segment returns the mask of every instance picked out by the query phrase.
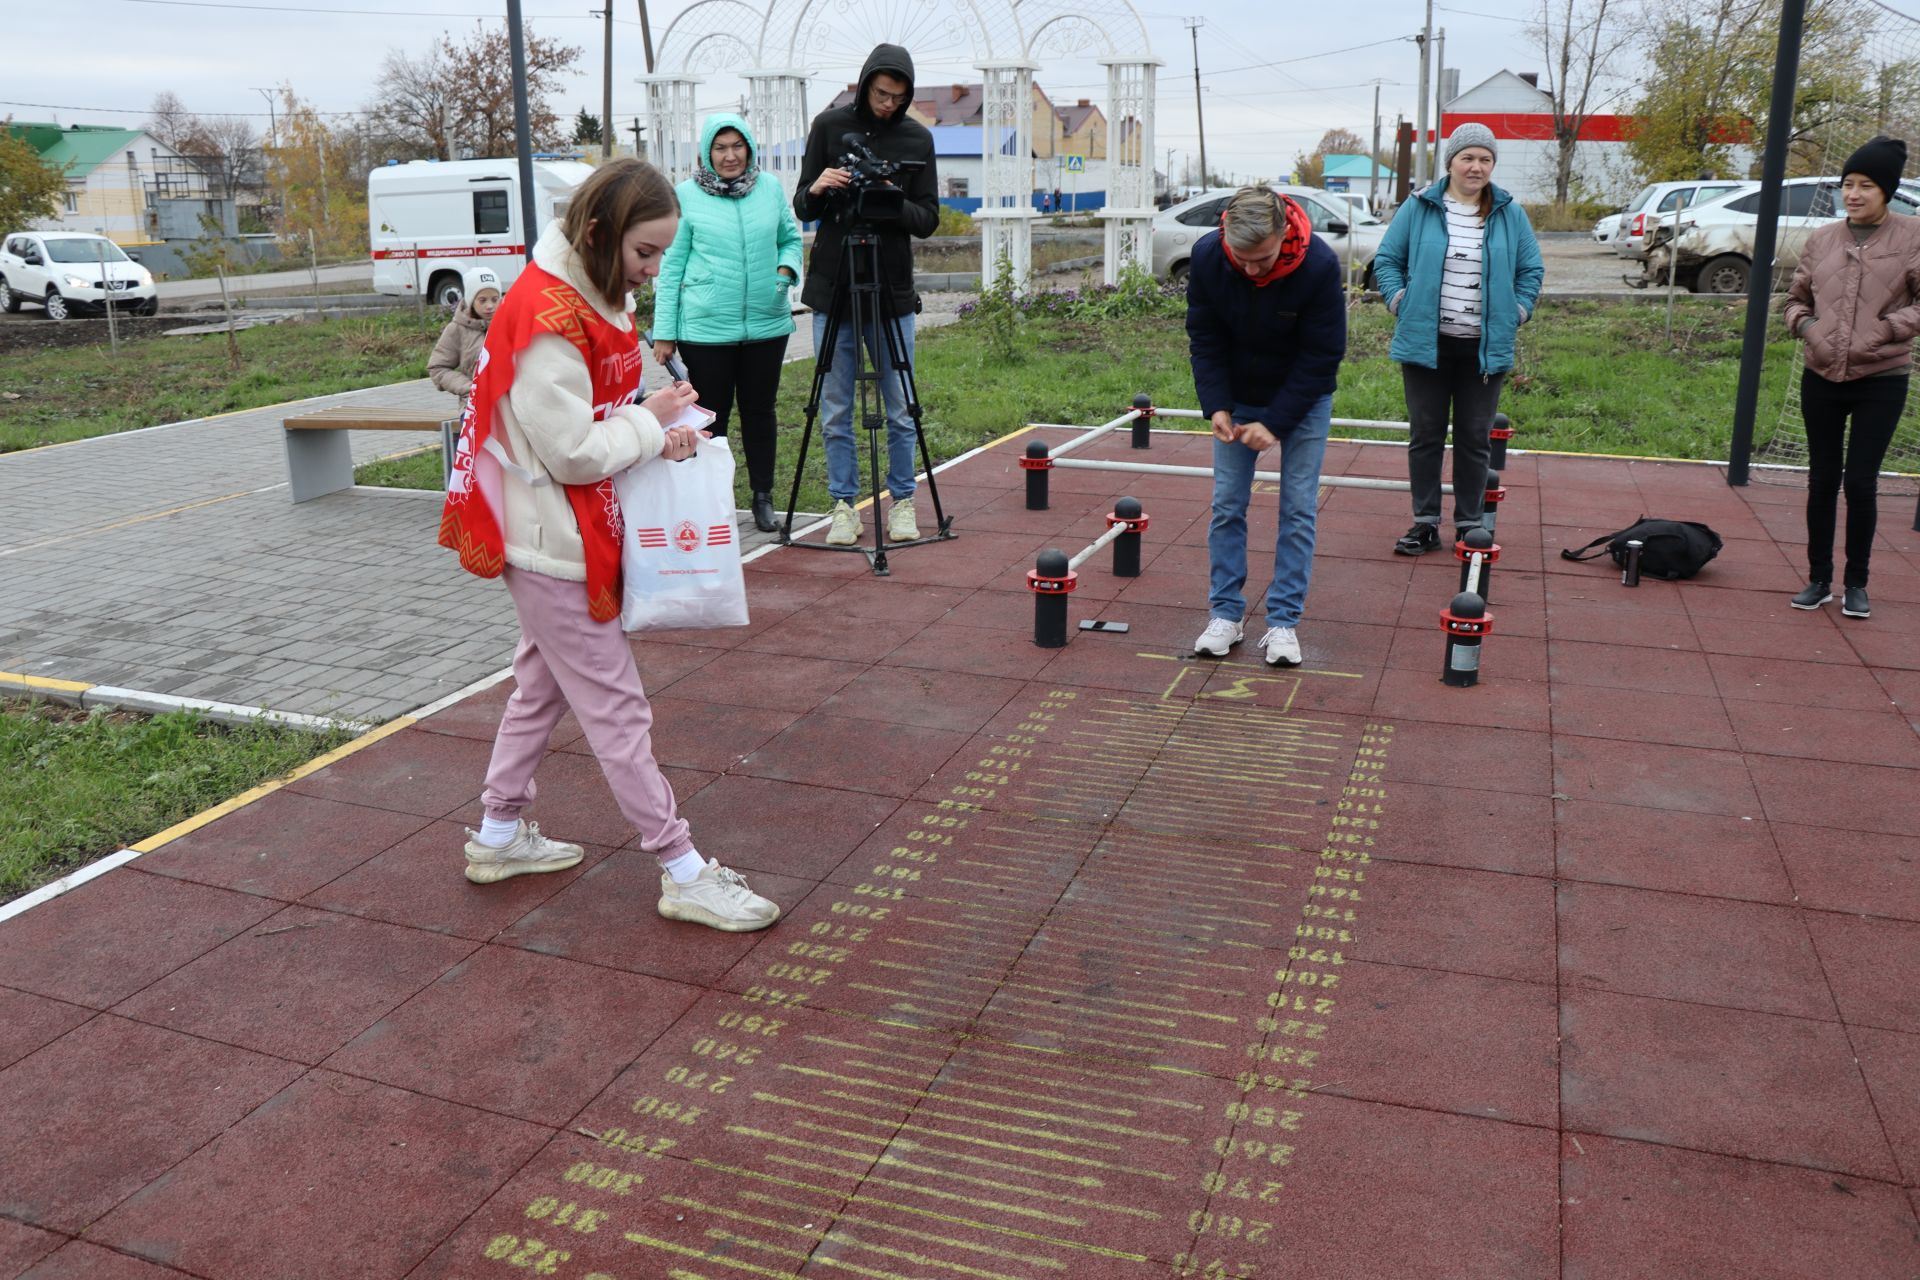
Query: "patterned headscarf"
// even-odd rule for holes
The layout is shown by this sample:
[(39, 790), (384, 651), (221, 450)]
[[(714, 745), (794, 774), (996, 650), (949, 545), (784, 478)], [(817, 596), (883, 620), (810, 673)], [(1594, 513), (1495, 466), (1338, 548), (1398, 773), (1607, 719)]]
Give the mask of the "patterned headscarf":
[[(711, 168), (711, 155), (702, 157), (693, 174), (695, 182), (706, 194), (726, 198), (742, 198), (752, 190), (757, 182), (760, 172), (757, 162), (757, 150), (749, 143), (749, 162), (742, 174), (734, 179), (724, 179)], [(715, 134), (716, 140), (719, 133), (738, 130), (722, 129)]]

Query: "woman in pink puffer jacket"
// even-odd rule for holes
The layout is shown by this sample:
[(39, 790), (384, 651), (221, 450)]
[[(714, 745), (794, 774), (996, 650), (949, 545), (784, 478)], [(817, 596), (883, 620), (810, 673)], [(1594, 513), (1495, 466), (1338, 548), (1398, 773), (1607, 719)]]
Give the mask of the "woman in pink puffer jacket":
[(1839, 492), (1844, 488), (1847, 504), (1842, 614), (1854, 618), (1868, 618), (1868, 563), (1877, 521), (1877, 475), (1898, 424), (1907, 395), (1914, 337), (1920, 333), (1920, 218), (1892, 215), (1889, 206), (1906, 160), (1905, 142), (1881, 136), (1860, 147), (1845, 163), (1840, 194), (1848, 216), (1810, 235), (1790, 285), (1783, 320), (1806, 351), (1800, 395), (1809, 456), (1807, 515), (1809, 584), (1789, 601), (1795, 609), (1816, 610), (1832, 599), (1833, 554)]

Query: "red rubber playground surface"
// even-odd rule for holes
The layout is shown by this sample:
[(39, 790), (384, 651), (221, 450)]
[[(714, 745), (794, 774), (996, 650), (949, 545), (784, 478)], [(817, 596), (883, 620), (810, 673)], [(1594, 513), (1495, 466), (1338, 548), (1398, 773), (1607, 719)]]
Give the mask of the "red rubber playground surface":
[[(1515, 456), (1480, 686), (1443, 687), (1440, 612), (1458, 585), (1452, 561), (1389, 554), (1406, 521), (1403, 494), (1325, 489), (1301, 669), (1188, 657), (1205, 612), (1205, 481), (1057, 470), (1050, 511), (1025, 511), (1017, 437), (942, 473), (940, 491), (962, 537), (896, 553), (891, 580), (873, 580), (862, 557), (780, 550), (750, 566), (751, 627), (635, 642), (659, 714), (657, 745), (699, 841), (787, 909), (767, 933), (725, 936), (656, 917), (657, 867), (635, 847), (570, 719), (557, 732), (534, 816), (590, 850), (578, 871), (473, 887), (458, 862), (506, 684), (370, 744), (0, 927), (0, 1276), (61, 1277), (878, 1278), (1897, 1277), (1920, 1276), (1920, 549), (1902, 499), (1885, 499), (1869, 622), (1794, 612), (1802, 492), (1765, 483), (1734, 491), (1712, 467)], [(1070, 617), (1124, 619), (1133, 629), (1036, 649), (1024, 576), (1039, 548), (1090, 543), (1121, 492), (1146, 505), (1145, 574), (1116, 581), (1101, 556), (1084, 567)], [(1706, 520), (1728, 548), (1697, 581), (1621, 588), (1616, 571), (1552, 556), (1643, 513)], [(1328, 472), (1395, 476), (1400, 451), (1339, 445)], [(1153, 462), (1205, 463), (1205, 439), (1155, 435)], [(1133, 457), (1120, 437), (1084, 456)]]

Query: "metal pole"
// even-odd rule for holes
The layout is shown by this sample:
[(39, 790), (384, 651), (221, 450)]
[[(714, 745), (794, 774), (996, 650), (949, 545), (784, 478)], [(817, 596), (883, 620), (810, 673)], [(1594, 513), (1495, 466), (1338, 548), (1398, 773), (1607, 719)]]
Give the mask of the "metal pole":
[[(1211, 477), (1214, 473), (1211, 467), (1184, 466), (1071, 458), (1059, 459), (1056, 452), (1055, 469), (1078, 469), (1121, 472), (1152, 475)], [(1317, 483), (1326, 487), (1408, 492), (1409, 481), (1364, 477), (1322, 475)], [(1252, 475), (1255, 480), (1272, 483), (1282, 482), (1282, 473), (1275, 471), (1257, 471)], [(1450, 494), (1455, 491), (1450, 484), (1442, 484), (1442, 493)]]
[(1749, 482), (1749, 466), (1770, 306), (1771, 289), (1788, 140), (1792, 130), (1792, 115), (1806, 0), (1783, 0), (1755, 233), (1754, 253), (1750, 270), (1748, 304), (1727, 477), (1728, 485), (1743, 486)]
[(110, 339), (110, 349), (117, 355), (117, 328), (113, 300), (113, 291), (108, 272), (107, 260), (104, 252), (106, 243), (104, 239), (95, 242), (99, 260), (100, 276)]
[(1423, 190), (1427, 183), (1427, 144), (1430, 91), (1429, 71), (1433, 29), (1432, 22), (1432, 0), (1427, 0), (1425, 23), (1421, 34), (1415, 38), (1420, 48), (1420, 57), (1416, 128), (1416, 144), (1414, 148), (1414, 187)]
[(1441, 167), (1439, 163), (1444, 125), (1443, 119), (1445, 67), (1444, 62), (1445, 30), (1443, 26), (1436, 32), (1433, 63), (1433, 122), (1434, 136), (1429, 172), (1438, 176)]
[(531, 148), (525, 39), (523, 30), (521, 0), (507, 0), (515, 119), (515, 138), (523, 222), (523, 240), (526, 259), (531, 262), (539, 228), (535, 225), (536, 213)]
[(613, 155), (613, 127), (611, 121), (613, 58), (613, 21), (612, 0), (605, 0), (604, 19), (603, 110), (601, 123), (603, 159), (611, 159)]
[(638, 9), (643, 38), (644, 61), (649, 76), (655, 72), (655, 55), (651, 34), (647, 0), (638, 0)]
[(314, 300), (314, 311), (316, 318), (322, 318), (318, 278), (317, 271), (317, 255), (313, 230), (310, 226), (307, 230), (309, 253), (311, 287)]
[(1376, 79), (1374, 97), (1372, 139), (1369, 160), (1369, 209), (1376, 217), (1379, 213), (1379, 206), (1377, 198), (1379, 141), (1380, 141), (1380, 122), (1379, 103), (1381, 82)]
[(1203, 189), (1209, 186), (1209, 177), (1207, 164), (1200, 73), (1198, 65), (1197, 40), (1197, 33), (1204, 20), (1199, 18), (1186, 19), (1186, 24), (1192, 37), (1194, 62), (1194, 74), (1196, 101), (1196, 112), (1199, 135), (1200, 185)]

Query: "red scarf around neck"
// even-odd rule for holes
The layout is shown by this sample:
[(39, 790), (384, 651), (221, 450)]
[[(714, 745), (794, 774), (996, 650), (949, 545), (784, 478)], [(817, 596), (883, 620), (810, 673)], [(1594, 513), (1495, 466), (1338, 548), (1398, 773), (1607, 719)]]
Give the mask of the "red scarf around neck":
[(1312, 236), (1311, 220), (1299, 203), (1286, 195), (1278, 195), (1285, 216), (1285, 225), (1281, 235), (1280, 252), (1273, 266), (1263, 276), (1255, 277), (1249, 276), (1234, 253), (1226, 233), (1226, 216), (1223, 210), (1220, 224), (1221, 242), (1230, 263), (1237, 272), (1257, 287), (1262, 287), (1288, 275), (1304, 261)]
[[(494, 432), (498, 402), (512, 386), (517, 354), (542, 334), (556, 334), (573, 343), (589, 367), (596, 421), (605, 419), (615, 408), (636, 401), (642, 377), (638, 331), (618, 329), (566, 282), (530, 262), (509, 290), (490, 322), (464, 416), (438, 538), (439, 544), (457, 551), (461, 566), (481, 577), (499, 577), (505, 566), (501, 460), (486, 448)], [(610, 477), (595, 484), (563, 486), (582, 537), (590, 617), (603, 622), (620, 616), (622, 515)]]

